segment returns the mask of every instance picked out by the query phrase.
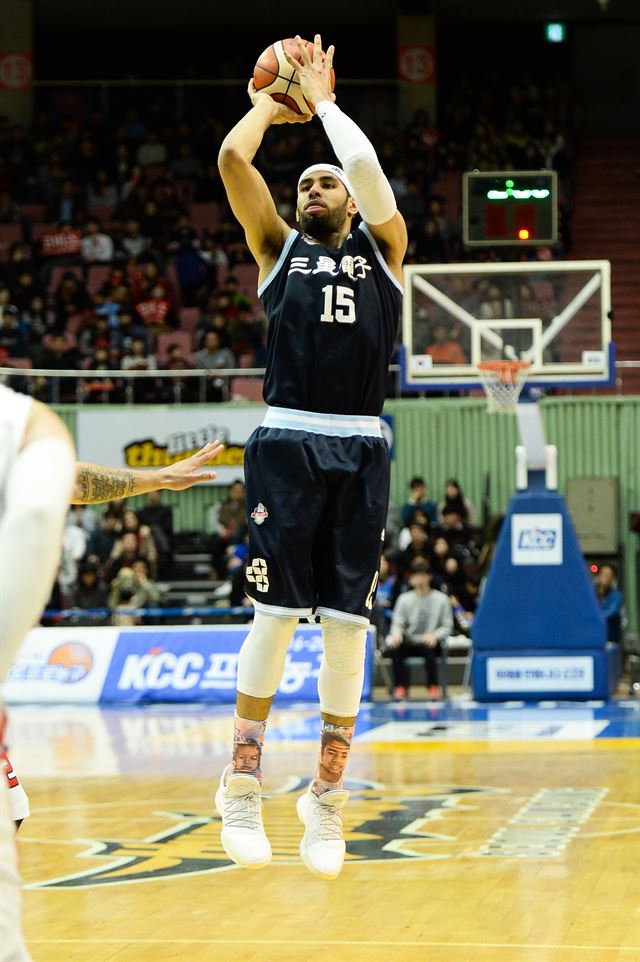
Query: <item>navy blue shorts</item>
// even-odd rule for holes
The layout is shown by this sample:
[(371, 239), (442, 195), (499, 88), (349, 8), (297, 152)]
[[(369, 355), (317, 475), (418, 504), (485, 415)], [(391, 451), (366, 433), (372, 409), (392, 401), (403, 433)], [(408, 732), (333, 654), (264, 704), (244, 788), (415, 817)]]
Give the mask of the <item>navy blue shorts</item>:
[(367, 625), (374, 600), (389, 499), (389, 451), (380, 431), (378, 418), (337, 416), (270, 408), (264, 424), (255, 430), (245, 445), (245, 470), (249, 533), (249, 552), (247, 568), (247, 590), (258, 610), (278, 615), (330, 615), (358, 624)]

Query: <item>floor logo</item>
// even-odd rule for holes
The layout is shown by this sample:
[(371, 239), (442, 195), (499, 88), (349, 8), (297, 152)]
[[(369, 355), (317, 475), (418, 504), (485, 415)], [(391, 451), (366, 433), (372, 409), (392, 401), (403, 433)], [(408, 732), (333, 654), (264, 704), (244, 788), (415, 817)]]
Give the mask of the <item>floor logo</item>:
[[(487, 787), (441, 786), (418, 793), (382, 787), (363, 788), (360, 782), (350, 795), (347, 837), (347, 861), (360, 862), (445, 858), (453, 856), (448, 843), (457, 841), (455, 835), (443, 834), (443, 820), (451, 813), (456, 819), (475, 807), (469, 802), (476, 796), (504, 794), (504, 790)], [(100, 859), (100, 864), (80, 872), (33, 884), (26, 887), (65, 889), (157, 880), (223, 870), (233, 867), (220, 845), (220, 817), (188, 812), (158, 812), (173, 823), (158, 834), (143, 839), (96, 840), (78, 857)], [(274, 863), (290, 864), (299, 862), (299, 836), (290, 830), (295, 818), (294, 798), (308, 783), (301, 779), (293, 779), (284, 790), (266, 795), (265, 822), (272, 846)]]

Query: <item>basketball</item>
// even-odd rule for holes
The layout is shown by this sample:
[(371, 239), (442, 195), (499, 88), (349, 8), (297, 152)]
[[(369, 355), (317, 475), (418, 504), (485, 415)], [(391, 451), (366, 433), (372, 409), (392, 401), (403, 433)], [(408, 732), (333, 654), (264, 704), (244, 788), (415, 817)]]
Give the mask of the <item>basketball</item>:
[[(301, 114), (313, 113), (313, 108), (304, 97), (294, 71), (289, 65), (284, 55), (284, 48), (296, 59), (300, 60), (298, 45), (292, 37), (277, 41), (264, 50), (258, 59), (254, 68), (253, 77), (255, 89), (270, 94), (274, 100), (284, 104), (295, 112)], [(310, 41), (303, 41), (311, 58), (313, 58), (314, 44)], [(332, 68), (331, 75), (331, 90), (335, 88), (335, 74)]]

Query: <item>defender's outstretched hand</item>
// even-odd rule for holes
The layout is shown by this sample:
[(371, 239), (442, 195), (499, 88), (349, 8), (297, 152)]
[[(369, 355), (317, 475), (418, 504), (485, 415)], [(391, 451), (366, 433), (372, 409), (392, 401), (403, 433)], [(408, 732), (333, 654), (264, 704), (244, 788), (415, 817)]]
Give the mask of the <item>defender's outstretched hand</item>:
[(288, 63), (297, 73), (303, 95), (314, 106), (318, 103), (325, 100), (335, 101), (335, 96), (332, 90), (331, 75), (335, 46), (331, 45), (325, 54), (322, 49), (322, 41), (320, 33), (314, 35), (314, 51), (312, 60), (301, 37), (296, 35), (295, 40), (299, 49), (301, 61), (291, 56), (286, 49), (283, 49), (284, 55)]
[(185, 490), (201, 482), (214, 480), (217, 476), (216, 471), (206, 471), (198, 473), (198, 469), (209, 463), (217, 457), (223, 449), (224, 445), (216, 440), (205, 445), (197, 452), (189, 457), (175, 463), (160, 470), (162, 488), (177, 491)]

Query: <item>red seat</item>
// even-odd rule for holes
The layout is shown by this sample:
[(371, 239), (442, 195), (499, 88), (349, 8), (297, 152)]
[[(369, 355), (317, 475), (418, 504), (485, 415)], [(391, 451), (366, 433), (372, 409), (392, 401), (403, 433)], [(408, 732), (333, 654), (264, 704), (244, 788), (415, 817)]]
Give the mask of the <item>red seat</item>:
[(55, 291), (65, 273), (72, 272), (78, 280), (82, 282), (84, 278), (83, 273), (83, 268), (79, 265), (57, 265), (52, 267), (48, 285), (50, 291)]
[(51, 233), (56, 231), (58, 227), (57, 223), (50, 223), (42, 222), (40, 223), (36, 223), (33, 227), (32, 235), (34, 240), (41, 240), (42, 236), (47, 233)]
[(23, 369), (29, 369), (33, 368), (33, 363), (30, 358), (20, 357), (10, 357), (2, 360), (2, 366)]
[(35, 222), (39, 222), (44, 219), (46, 206), (42, 203), (38, 203), (34, 204), (23, 204), (19, 206), (24, 216), (29, 218)]
[(158, 335), (155, 353), (161, 363), (165, 363), (170, 345), (175, 344), (182, 346), (185, 355), (193, 353), (193, 342), (191, 333), (184, 330), (176, 330), (178, 331), (163, 332)]
[(0, 224), (0, 260), (6, 260), (12, 245), (22, 240), (22, 229), (20, 224)]
[(230, 390), (231, 399), (259, 403), (264, 403), (262, 392), (263, 392), (263, 379), (246, 377), (236, 377), (231, 379)]
[(96, 294), (100, 288), (107, 280), (112, 269), (110, 265), (94, 264), (89, 269), (87, 280), (87, 289), (92, 296)]
[(191, 221), (194, 227), (198, 230), (215, 230), (220, 222), (220, 207), (216, 202), (209, 203), (195, 203), (191, 205), (190, 211)]
[(201, 313), (199, 308), (187, 307), (180, 308), (180, 329), (189, 333), (193, 336), (196, 332)]
[(88, 206), (88, 212), (90, 216), (98, 220), (103, 227), (110, 223), (115, 209), (115, 205), (106, 205), (94, 204)]

